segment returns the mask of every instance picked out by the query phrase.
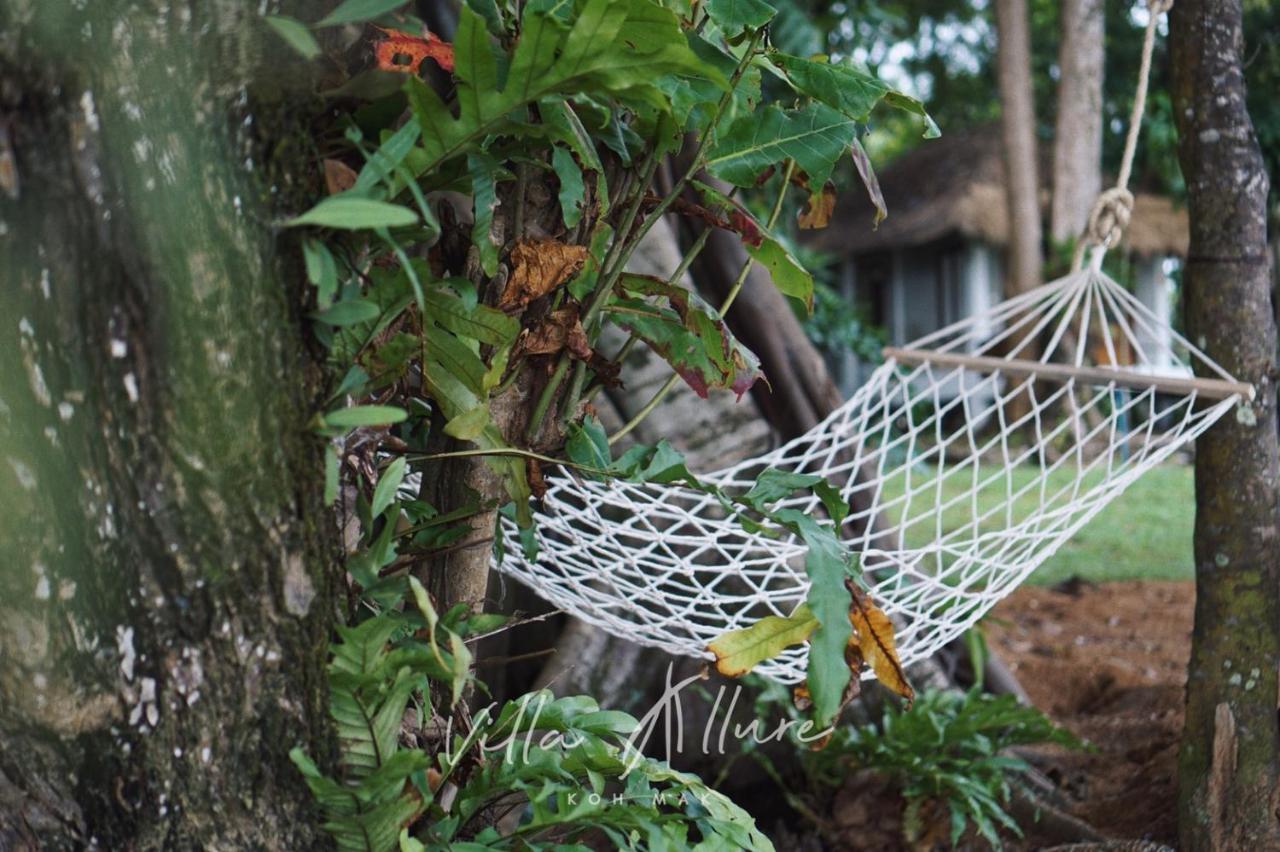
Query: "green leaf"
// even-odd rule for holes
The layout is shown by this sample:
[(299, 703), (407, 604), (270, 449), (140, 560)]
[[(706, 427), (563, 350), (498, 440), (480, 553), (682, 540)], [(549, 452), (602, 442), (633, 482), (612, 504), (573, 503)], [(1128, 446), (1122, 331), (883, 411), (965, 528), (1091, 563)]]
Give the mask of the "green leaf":
[(557, 145), (553, 146), (552, 167), (559, 181), (559, 191), (558, 196), (564, 224), (567, 228), (572, 228), (582, 219), (585, 188), (582, 171), (569, 151)]
[[(438, 326), (431, 324), (425, 330), (425, 340), (427, 355), (431, 363), (448, 371), (451, 376), (458, 380), (476, 400), (486, 395), (484, 388), (486, 369), (484, 364), (479, 357), (466, 343)], [(462, 407), (470, 409), (471, 405), (467, 404)]]
[[(642, 297), (616, 299), (606, 309), (613, 322), (637, 335), (670, 364), (700, 397), (706, 398), (711, 387), (728, 388), (741, 397), (761, 376), (759, 359), (733, 336), (718, 313), (695, 294), (656, 278), (628, 273), (623, 275), (618, 286), (624, 293)], [(658, 302), (651, 304), (643, 299), (658, 297)]]
[(716, 657), (715, 666), (720, 673), (733, 678), (748, 672), (761, 661), (772, 658), (788, 647), (807, 640), (818, 626), (818, 621), (806, 604), (801, 604), (789, 617), (766, 616), (748, 627), (724, 633), (709, 643), (708, 648)]
[(269, 15), (264, 19), (286, 43), (305, 59), (310, 60), (320, 55), (321, 51), (320, 47), (308, 28), (301, 22), (291, 17), (279, 15)]
[(346, 0), (314, 26), (325, 27), (372, 20), (390, 12), (406, 4), (406, 0)]
[(317, 305), (323, 311), (331, 306), (338, 287), (337, 270), (336, 263), (331, 253), (323, 243), (313, 238), (308, 238), (303, 243), (305, 265), (308, 279), (317, 289)]
[(760, 0), (707, 0), (706, 9), (709, 16), (729, 38), (735, 37), (745, 30), (757, 30), (769, 22), (777, 13), (776, 8)]
[(405, 410), (397, 407), (378, 405), (361, 405), (337, 410), (326, 413), (325, 418), (326, 424), (333, 427), (350, 428), (364, 426), (385, 425), (403, 422), (408, 416)]
[(476, 439), (490, 423), (490, 417), (487, 405), (482, 404), (458, 415), (448, 421), (444, 427), (444, 432), (448, 435), (457, 439), (471, 441)]
[(304, 214), (286, 221), (285, 225), (289, 227), (307, 225), (349, 230), (410, 226), (418, 223), (418, 214), (403, 206), (347, 194), (337, 194), (324, 199)]
[(492, 228), (495, 211), (499, 203), (497, 196), (497, 176), (501, 168), (496, 160), (487, 153), (478, 152), (467, 155), (467, 166), (471, 181), (474, 214), (472, 232), (472, 241), (478, 252), (482, 269), (488, 277), (497, 273), (499, 246), (494, 242)]
[(778, 517), (795, 527), (808, 548), (805, 561), (805, 569), (811, 583), (806, 602), (820, 624), (811, 637), (807, 671), (807, 683), (814, 706), (815, 723), (821, 728), (830, 724), (841, 705), (844, 690), (852, 675), (844, 657), (845, 647), (853, 631), (848, 612), (853, 599), (844, 581), (849, 575), (845, 552), (833, 530), (820, 524), (809, 516), (796, 510), (786, 509), (777, 513)]
[(708, 171), (738, 186), (752, 186), (766, 170), (790, 158), (806, 173), (809, 187), (821, 187), (830, 176), (834, 164), (845, 152), (855, 138), (857, 123), (824, 104), (812, 103), (799, 109), (785, 110), (774, 103), (753, 115), (744, 116), (735, 121), (713, 146), (707, 162)]
[[(627, 92), (651, 87), (658, 75), (673, 72), (720, 78), (718, 72), (703, 66), (689, 49), (676, 15), (647, 0), (587, 0), (567, 27), (554, 13), (535, 3), (526, 4), (521, 31), (501, 89), (488, 31), (482, 18), (465, 5), (460, 10), (457, 36), (454, 45), (458, 113), (456, 117), (432, 90), (414, 76), (406, 81), (406, 92), (422, 132), (422, 156), (414, 159), (418, 172), (431, 171), (442, 162), (472, 149), (482, 138), (497, 131), (516, 109), (557, 92), (583, 96), (597, 91), (616, 98)], [(565, 13), (572, 8), (565, 3), (558, 10)]]
[(346, 299), (335, 304), (327, 310), (314, 316), (314, 320), (333, 326), (347, 326), (369, 321), (378, 318), (383, 312), (378, 305), (364, 299)]
[(425, 292), (426, 312), (434, 322), (456, 335), (485, 343), (502, 346), (514, 340), (520, 329), (519, 321), (495, 309), (485, 306), (478, 306), (469, 310), (459, 297), (445, 290), (435, 289)]
[(539, 102), (539, 110), (545, 127), (555, 139), (566, 145), (581, 162), (583, 170), (594, 172), (596, 176), (596, 203), (602, 216), (610, 210), (610, 200), (603, 166), (596, 150), (593, 138), (568, 102), (560, 98), (546, 98)]
[(587, 415), (580, 424), (570, 424), (568, 430), (569, 434), (565, 446), (565, 451), (568, 458), (576, 464), (591, 468), (602, 470), (609, 468), (612, 463), (612, 458), (606, 433), (599, 420), (591, 415)]
[(775, 238), (765, 234), (757, 247), (746, 243), (746, 251), (767, 270), (776, 288), (785, 295), (795, 298), (802, 302), (808, 310), (812, 310), (814, 286), (812, 276), (788, 250)]
[(406, 471), (406, 458), (400, 457), (391, 462), (381, 476), (374, 490), (370, 506), (370, 515), (374, 518), (379, 517), (394, 501)]
[(924, 120), (925, 128), (923, 137), (927, 139), (937, 138), (941, 136), (940, 128), (928, 114), (922, 102), (916, 99), (896, 91), (891, 91), (885, 94), (885, 103), (907, 112), (921, 116)]
[(806, 59), (782, 53), (775, 53), (770, 56), (771, 61), (782, 69), (787, 78), (797, 90), (837, 110), (846, 116), (857, 121), (865, 122), (876, 105), (882, 101), (887, 105), (921, 116), (925, 123), (925, 138), (935, 138), (940, 132), (920, 101), (895, 90), (868, 71), (843, 63), (833, 63), (820, 59)]

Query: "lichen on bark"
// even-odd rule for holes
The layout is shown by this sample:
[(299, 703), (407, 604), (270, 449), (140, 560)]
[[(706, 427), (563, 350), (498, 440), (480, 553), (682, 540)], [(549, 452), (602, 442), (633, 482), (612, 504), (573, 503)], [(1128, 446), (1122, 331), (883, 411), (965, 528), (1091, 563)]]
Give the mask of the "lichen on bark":
[(320, 504), (321, 445), (304, 430), (318, 375), (305, 348), (294, 280), (270, 226), (278, 200), (297, 194), (290, 186), (267, 184), (263, 159), (286, 103), (258, 110), (254, 95), (257, 78), (268, 71), (257, 3), (207, 2), (58, 4), (10, 3), (0, 14), (0, 124), (14, 169), (0, 196), (0, 275), (6, 283), (5, 314), (0, 324), (0, 701), (0, 848), (220, 848), (308, 848), (320, 836), (308, 793), (286, 755), (298, 743), (324, 755), (326, 732), (323, 666), (332, 617), (330, 558), (334, 533)]

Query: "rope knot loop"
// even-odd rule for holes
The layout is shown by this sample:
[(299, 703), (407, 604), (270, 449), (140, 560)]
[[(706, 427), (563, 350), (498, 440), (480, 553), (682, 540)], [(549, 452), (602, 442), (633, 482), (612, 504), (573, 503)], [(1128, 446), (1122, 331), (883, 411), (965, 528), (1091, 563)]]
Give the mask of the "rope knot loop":
[(1131, 219), (1134, 202), (1134, 196), (1128, 189), (1118, 186), (1107, 189), (1100, 194), (1090, 213), (1085, 236), (1087, 241), (1100, 247), (1109, 248), (1117, 244)]

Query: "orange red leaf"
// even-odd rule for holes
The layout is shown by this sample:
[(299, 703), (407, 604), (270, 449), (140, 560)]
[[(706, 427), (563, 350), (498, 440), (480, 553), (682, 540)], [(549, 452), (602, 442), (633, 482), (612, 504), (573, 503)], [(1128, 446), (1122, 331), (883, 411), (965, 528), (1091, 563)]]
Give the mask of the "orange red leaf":
[(399, 30), (377, 27), (385, 36), (373, 44), (377, 69), (407, 73), (417, 73), (423, 60), (430, 58), (444, 70), (452, 72), (454, 68), (454, 55), (452, 45), (429, 32), (421, 36)]

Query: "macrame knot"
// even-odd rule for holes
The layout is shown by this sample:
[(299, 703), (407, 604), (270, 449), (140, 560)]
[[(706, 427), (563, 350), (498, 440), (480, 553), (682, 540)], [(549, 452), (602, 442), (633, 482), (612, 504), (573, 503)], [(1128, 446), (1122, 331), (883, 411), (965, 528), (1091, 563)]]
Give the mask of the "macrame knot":
[(1090, 213), (1086, 231), (1086, 239), (1092, 244), (1107, 248), (1113, 246), (1120, 238), (1130, 222), (1135, 198), (1130, 191), (1122, 187), (1111, 187), (1100, 194)]

